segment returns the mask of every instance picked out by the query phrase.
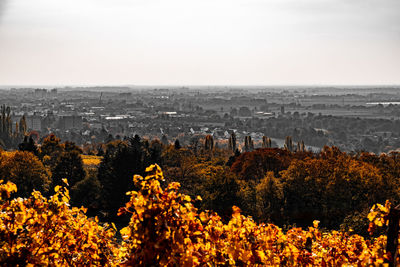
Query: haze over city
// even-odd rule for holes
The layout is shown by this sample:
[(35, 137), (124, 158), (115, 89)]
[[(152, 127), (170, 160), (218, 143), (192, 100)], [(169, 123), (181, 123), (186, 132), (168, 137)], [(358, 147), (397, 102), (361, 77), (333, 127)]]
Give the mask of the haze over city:
[(387, 84), (400, 84), (400, 2), (395, 0), (368, 0), (364, 1), (324, 0), (295, 1), (291, 0), (205, 0), (201, 1), (183, 0), (160, 1), (156, 0), (67, 0), (0, 0), (0, 85), (120, 85), (125, 84), (196, 85), (283, 85), (306, 84), (314, 85), (341, 84)]

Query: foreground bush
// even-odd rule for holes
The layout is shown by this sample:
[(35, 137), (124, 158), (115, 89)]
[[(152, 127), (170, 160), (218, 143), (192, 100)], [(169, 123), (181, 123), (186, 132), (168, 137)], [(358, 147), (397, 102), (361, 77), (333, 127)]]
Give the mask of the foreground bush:
[(52, 265), (56, 266), (75, 265), (98, 265), (102, 266), (111, 264), (115, 253), (116, 246), (113, 238), (115, 230), (107, 226), (99, 226), (97, 219), (87, 219), (84, 208), (69, 207), (69, 197), (68, 190), (59, 186), (55, 188), (56, 193), (49, 199), (44, 198), (39, 191), (34, 191), (29, 198), (18, 198), (9, 200), (10, 193), (18, 191), (16, 186), (10, 182), (0, 186), (0, 262), (0, 266), (24, 266), (28, 263), (41, 266)]
[(382, 264), (385, 256), (385, 236), (369, 241), (360, 236), (342, 232), (321, 232), (318, 228), (318, 220), (306, 230), (299, 228), (292, 228), (285, 233), (277, 226), (270, 224), (256, 224), (251, 218), (241, 215), (239, 208), (233, 206), (233, 216), (227, 224), (223, 223), (218, 215), (212, 212), (198, 212), (194, 205), (202, 198), (193, 199), (178, 192), (180, 184), (172, 183), (162, 189), (163, 174), (158, 165), (153, 165), (146, 169), (147, 177), (134, 176), (135, 186), (140, 190), (128, 192), (131, 200), (120, 210), (118, 214), (131, 214), (130, 224), (121, 230), (122, 241), (118, 243), (114, 239), (115, 231), (112, 227), (99, 224), (97, 220), (85, 217), (85, 208), (70, 208), (68, 190), (63, 187), (56, 187), (56, 193), (48, 200), (35, 190), (29, 198), (10, 199), (10, 193), (17, 191), (15, 185), (11, 183), (2, 184), (0, 188), (1, 193), (0, 204), (0, 265), (24, 265), (28, 263), (39, 265), (166, 265), (170, 266), (215, 265), (257, 265), (308, 266), (316, 265), (325, 266)]

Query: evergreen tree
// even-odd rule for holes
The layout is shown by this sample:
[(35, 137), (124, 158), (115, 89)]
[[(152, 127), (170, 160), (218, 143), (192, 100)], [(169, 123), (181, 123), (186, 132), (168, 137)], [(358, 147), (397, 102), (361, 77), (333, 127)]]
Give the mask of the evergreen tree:
[(150, 160), (151, 164), (155, 164), (156, 163), (160, 165), (161, 165), (162, 157), (162, 144), (158, 139), (154, 139), (150, 144), (149, 150), (150, 156)]
[(230, 156), (226, 164), (227, 166), (231, 167), (235, 161), (237, 157), (239, 157), (241, 154), (239, 150), (237, 148), (233, 156)]
[(27, 151), (31, 152), (37, 156), (38, 154), (37, 146), (36, 145), (31, 135), (28, 140), (28, 136), (24, 136), (24, 138), (23, 142), (18, 145), (18, 150), (23, 151)]
[(89, 169), (86, 178), (78, 182), (73, 186), (72, 186), (70, 190), (71, 198), (71, 205), (78, 207), (83, 206), (89, 209), (87, 215), (94, 216), (99, 215), (98, 211), (100, 208), (100, 202), (99, 202), (101, 194), (101, 186), (98, 180), (97, 175), (97, 169)]
[(125, 191), (133, 189), (133, 185), (132, 178), (134, 174), (144, 175), (145, 168), (151, 164), (151, 155), (146, 147), (147, 145), (142, 141), (138, 135), (134, 135), (136, 136), (125, 141), (114, 141), (108, 144), (107, 150), (99, 167), (98, 175), (98, 179), (101, 185), (101, 197), (100, 202), (107, 219), (120, 220), (124, 220), (118, 218), (117, 213), (118, 209), (123, 206), (129, 198), (125, 195)]
[(103, 156), (105, 153), (102, 145), (99, 145), (98, 152), (97, 151), (97, 156)]
[(180, 143), (178, 139), (176, 139), (174, 145), (175, 149), (179, 150), (181, 147)]
[(62, 179), (67, 177), (68, 181), (70, 187), (74, 186), (78, 182), (85, 178), (85, 171), (84, 171), (82, 159), (80, 155), (79, 150), (74, 149), (72, 150), (67, 150), (67, 149), (59, 155), (55, 164), (54, 168), (52, 168), (52, 174), (53, 186), (59, 185), (63, 185)]
[(236, 136), (234, 132), (232, 132), (229, 139), (228, 143), (229, 143), (228, 145), (230, 150), (234, 153), (235, 153), (237, 148), (236, 143)]

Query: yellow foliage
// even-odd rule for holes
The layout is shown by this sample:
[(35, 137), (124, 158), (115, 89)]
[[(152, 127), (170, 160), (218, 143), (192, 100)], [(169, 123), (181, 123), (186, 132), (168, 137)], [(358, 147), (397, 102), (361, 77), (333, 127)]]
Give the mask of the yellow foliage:
[(99, 166), (103, 157), (99, 156), (91, 155), (85, 155), (81, 154), (81, 156), (84, 166), (89, 167), (94, 167)]
[(86, 217), (84, 208), (70, 208), (68, 203), (69, 199), (68, 191), (62, 187), (58, 187), (54, 195), (48, 199), (42, 196), (40, 192), (34, 191), (29, 198), (8, 199), (11, 192), (16, 192), (16, 186), (9, 182), (0, 186), (1, 197), (0, 202), (1, 211), (0, 216), (0, 265), (15, 266), (29, 265), (42, 266), (59, 266), (72, 265), (76, 266), (87, 265), (113, 265), (114, 256), (116, 252), (117, 246), (113, 238), (115, 231), (107, 225), (100, 226), (95, 220)]
[(376, 226), (381, 227), (385, 225), (388, 225), (388, 216), (390, 211), (391, 203), (388, 201), (386, 201), (385, 205), (379, 204), (375, 204), (371, 209), (368, 215), (368, 218), (371, 223), (370, 222), (370, 227), (369, 231), (372, 232), (375, 227)]
[[(0, 265), (50, 265), (55, 266), (74, 265), (121, 266), (126, 265), (156, 266), (192, 266), (243, 265), (276, 266), (361, 266), (382, 264), (385, 254), (385, 237), (381, 236), (371, 242), (360, 236), (338, 231), (320, 232), (317, 219), (307, 231), (300, 228), (293, 228), (284, 233), (282, 229), (272, 224), (258, 224), (250, 217), (243, 216), (238, 207), (233, 207), (233, 215), (229, 223), (223, 223), (217, 214), (209, 211), (199, 213), (194, 203), (202, 198), (194, 199), (178, 192), (179, 183), (172, 183), (163, 189), (160, 183), (164, 178), (159, 165), (153, 165), (146, 169), (148, 173), (147, 177), (134, 176), (134, 181), (138, 190), (129, 192), (130, 200), (118, 213), (131, 215), (130, 224), (120, 230), (122, 242), (118, 243), (114, 237), (116, 229), (115, 225), (100, 225), (97, 218), (92, 219), (86, 217), (84, 208), (70, 207), (68, 190), (64, 187), (57, 187), (55, 194), (48, 199), (42, 196), (38, 191), (34, 191), (29, 198), (10, 199), (10, 194), (16, 191), (16, 186), (9, 182), (0, 186), (0, 237)], [(388, 211), (389, 205), (374, 207), (381, 212)], [(376, 220), (376, 213), (369, 217)]]
[(286, 234), (277, 226), (270, 224), (257, 224), (251, 218), (241, 215), (239, 207), (233, 207), (233, 218), (225, 225), (217, 214), (210, 212), (203, 212), (199, 214), (193, 203), (197, 200), (193, 200), (188, 196), (178, 193), (179, 184), (173, 183), (163, 190), (159, 181), (163, 180), (162, 170), (156, 165), (152, 165), (147, 170), (150, 174), (145, 178), (135, 175), (135, 181), (140, 190), (130, 192), (131, 199), (119, 213), (131, 213), (131, 220), (128, 226), (121, 230), (123, 241), (120, 248), (119, 264), (132, 265), (186, 265), (190, 266), (205, 265), (263, 265), (269, 266), (326, 265), (330, 266), (345, 265), (364, 265), (382, 262), (384, 255), (384, 237), (378, 238), (376, 242), (369, 242), (360, 236), (336, 231), (324, 233), (318, 231), (319, 221), (314, 221), (312, 226), (307, 231), (300, 228), (290, 229)]

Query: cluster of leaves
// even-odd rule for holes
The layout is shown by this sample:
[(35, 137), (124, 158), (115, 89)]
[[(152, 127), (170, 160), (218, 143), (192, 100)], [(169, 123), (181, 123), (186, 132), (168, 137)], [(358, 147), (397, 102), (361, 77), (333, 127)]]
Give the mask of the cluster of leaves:
[(55, 186), (55, 194), (48, 199), (42, 196), (38, 191), (34, 191), (29, 198), (20, 198), (10, 199), (10, 195), (18, 189), (10, 182), (0, 184), (0, 265), (85, 265), (112, 266), (141, 265), (152, 266), (156, 265), (171, 266), (228, 265), (309, 266), (313, 265), (326, 266), (351, 265), (355, 266), (375, 264), (382, 264), (385, 256), (385, 237), (381, 236), (370, 241), (360, 236), (338, 231), (322, 232), (319, 228), (319, 221), (314, 221), (312, 226), (306, 230), (299, 228), (292, 228), (285, 232), (280, 228), (272, 224), (257, 224), (252, 218), (242, 215), (239, 208), (233, 206), (233, 213), (230, 221), (224, 224), (218, 214), (208, 211), (199, 212), (196, 206), (201, 200), (200, 196), (194, 199), (187, 195), (179, 193), (179, 183), (172, 183), (162, 187), (164, 177), (159, 165), (152, 165), (145, 170), (147, 177), (134, 176), (134, 181), (138, 190), (128, 192), (130, 199), (118, 213), (131, 215), (129, 224), (121, 230), (122, 242), (116, 243), (114, 226), (99, 224), (98, 220), (86, 217), (84, 208), (69, 207), (69, 191), (63, 186)]
[(393, 262), (397, 266), (400, 261), (400, 249), (398, 245), (400, 240), (399, 233), (399, 224), (398, 226), (400, 216), (399, 211), (399, 206), (392, 208), (392, 203), (387, 200), (384, 205), (380, 204), (375, 204), (370, 210), (368, 216), (369, 221), (370, 221), (368, 230), (371, 236), (377, 233), (382, 232), (387, 232), (387, 238), (388, 244), (386, 247), (388, 250), (384, 255), (385, 260), (388, 262)]
[(379, 204), (380, 203), (373, 205), (368, 215), (368, 218), (370, 222), (368, 231), (369, 231), (371, 235), (372, 235), (377, 227), (380, 227), (387, 226), (389, 221), (389, 214), (391, 205), (390, 201), (386, 201), (385, 205)]
[(88, 219), (85, 214), (85, 208), (70, 208), (69, 201), (69, 191), (64, 187), (56, 186), (54, 195), (47, 200), (39, 191), (33, 191), (30, 197), (10, 199), (10, 194), (18, 190), (14, 183), (8, 182), (0, 185), (0, 266), (22, 266), (29, 264), (42, 266), (89, 265), (98, 265), (103, 266), (111, 263), (114, 258), (116, 244), (113, 239), (116, 229), (107, 225), (101, 226), (96, 218)]

